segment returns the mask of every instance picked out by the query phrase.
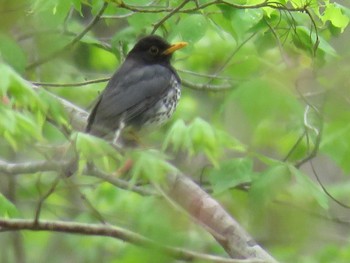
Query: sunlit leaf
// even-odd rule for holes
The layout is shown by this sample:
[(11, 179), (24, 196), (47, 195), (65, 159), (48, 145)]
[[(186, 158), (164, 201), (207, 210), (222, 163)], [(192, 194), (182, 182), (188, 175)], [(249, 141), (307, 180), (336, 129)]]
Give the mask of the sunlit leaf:
[(323, 14), (322, 18), (324, 22), (329, 21), (336, 27), (340, 28), (342, 32), (343, 32), (346, 27), (348, 26), (350, 19), (345, 13), (344, 15), (343, 9), (345, 9), (345, 7), (343, 7), (340, 5), (336, 3), (332, 3), (332, 4), (327, 5)]

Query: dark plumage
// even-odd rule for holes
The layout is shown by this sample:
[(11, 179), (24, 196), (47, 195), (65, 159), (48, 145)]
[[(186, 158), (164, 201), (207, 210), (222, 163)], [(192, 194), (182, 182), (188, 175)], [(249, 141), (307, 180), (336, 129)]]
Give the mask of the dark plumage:
[(127, 56), (124, 62), (112, 77), (108, 83), (105, 89), (100, 96), (88, 119), (87, 132), (96, 136), (103, 137), (119, 131), (125, 127), (131, 127), (137, 130), (150, 124), (161, 124), (171, 116), (175, 109), (180, 96), (180, 79), (174, 68), (170, 65), (170, 60), (173, 52), (185, 46), (186, 42), (181, 42), (171, 45), (159, 36), (152, 35), (140, 39)]

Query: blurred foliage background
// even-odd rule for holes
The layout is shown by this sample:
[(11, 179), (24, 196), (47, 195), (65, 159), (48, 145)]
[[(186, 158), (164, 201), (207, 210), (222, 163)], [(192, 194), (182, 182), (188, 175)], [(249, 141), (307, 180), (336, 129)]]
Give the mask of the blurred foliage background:
[[(136, 163), (125, 181), (150, 189), (149, 181), (160, 183), (169, 170), (178, 169), (194, 179), (229, 211), (261, 245), (282, 262), (350, 262), (349, 216), (350, 192), (349, 174), (350, 170), (350, 52), (349, 9), (347, 0), (291, 0), (177, 1), (130, 1), (110, 1), (102, 13), (104, 0), (0, 0), (0, 166), (12, 163), (64, 160), (66, 146), (73, 142), (74, 150), (81, 154), (79, 174), (68, 179), (56, 181), (62, 174), (58, 171), (29, 171), (15, 175), (0, 170), (0, 216), (6, 218), (34, 218), (40, 207), (40, 218), (92, 223), (105, 222), (130, 229), (162, 243), (219, 255), (226, 255), (212, 237), (158, 196), (142, 196), (132, 191), (120, 189), (99, 178), (85, 174), (82, 169), (88, 160), (106, 172), (113, 172), (130, 158)], [(73, 130), (68, 118), (55, 94), (88, 111), (107, 82), (87, 84), (88, 80), (108, 78), (123, 60), (126, 54), (140, 37), (154, 32), (172, 42), (181, 40), (189, 42), (189, 46), (176, 53), (173, 63), (183, 80), (182, 98), (173, 119), (160, 129), (142, 136), (143, 146), (120, 154), (103, 141)], [(151, 249), (145, 249), (104, 237), (87, 237), (44, 232), (2, 232), (0, 236), (0, 262), (176, 262), (168, 256)]]

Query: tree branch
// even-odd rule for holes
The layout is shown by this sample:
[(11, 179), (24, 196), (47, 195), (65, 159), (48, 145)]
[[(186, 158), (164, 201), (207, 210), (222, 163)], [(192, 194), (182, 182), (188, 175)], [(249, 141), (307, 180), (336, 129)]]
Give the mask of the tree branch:
[[(169, 196), (172, 200), (186, 211), (197, 222), (201, 224), (212, 234), (232, 258), (238, 255), (243, 258), (250, 259), (262, 259), (266, 262), (278, 262), (269, 255), (269, 254), (253, 241), (253, 240), (237, 222), (223, 209), (221, 205), (204, 191), (195, 183), (187, 177), (181, 173), (167, 175), (167, 184), (162, 189), (166, 196)], [(31, 163), (27, 163), (20, 165), (8, 164), (2, 161), (0, 163), (0, 172), (11, 173), (23, 173), (34, 172), (40, 169), (41, 171), (49, 169), (62, 169), (62, 163), (56, 162), (39, 162), (37, 167)], [(52, 94), (53, 97), (60, 101), (65, 109), (71, 120), (77, 121), (78, 124), (72, 123), (72, 127), (85, 127), (87, 112), (81, 109), (64, 99)], [(129, 185), (128, 183), (120, 185), (119, 182), (117, 186), (122, 188)], [(110, 177), (100, 173), (99, 176), (105, 179)], [(108, 182), (114, 183), (116, 178)]]
[(0, 231), (15, 231), (22, 230), (41, 231), (60, 232), (72, 234), (78, 234), (96, 236), (104, 236), (122, 240), (130, 243), (136, 245), (148, 248), (156, 248), (169, 255), (175, 258), (189, 261), (192, 260), (206, 260), (211, 262), (224, 263), (243, 263), (264, 262), (256, 259), (252, 260), (243, 260), (229, 259), (221, 257), (205, 254), (195, 252), (185, 249), (161, 245), (146, 237), (126, 229), (119, 227), (103, 225), (60, 221), (46, 221), (42, 220), (34, 223), (33, 220), (13, 219), (6, 219), (0, 218)]
[[(256, 258), (265, 260), (265, 262), (271, 262), (275, 263), (278, 262), (274, 259), (264, 250), (257, 244), (252, 239), (239, 224), (239, 223), (230, 216), (219, 203), (210, 196), (195, 183), (187, 177), (181, 173), (175, 174), (168, 173), (167, 178), (167, 185), (162, 188), (165, 194), (181, 207), (198, 222), (199, 222), (212, 234), (231, 257), (239, 256), (248, 259), (254, 259)], [(80, 118), (83, 111), (77, 107), (73, 109), (69, 109), (70, 103), (61, 98), (59, 99), (67, 111), (68, 114), (79, 115), (69, 117), (75, 120)]]

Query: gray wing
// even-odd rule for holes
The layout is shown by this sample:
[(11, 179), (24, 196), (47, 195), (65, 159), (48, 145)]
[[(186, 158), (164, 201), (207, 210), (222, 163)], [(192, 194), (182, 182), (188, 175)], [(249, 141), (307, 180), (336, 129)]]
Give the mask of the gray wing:
[(97, 136), (104, 136), (109, 132), (117, 130), (121, 120), (127, 124), (144, 112), (151, 108), (170, 87), (170, 82), (172, 71), (169, 69), (160, 65), (144, 65), (141, 67), (135, 68), (131, 66), (122, 68), (113, 76), (97, 102), (89, 117), (86, 131)]

